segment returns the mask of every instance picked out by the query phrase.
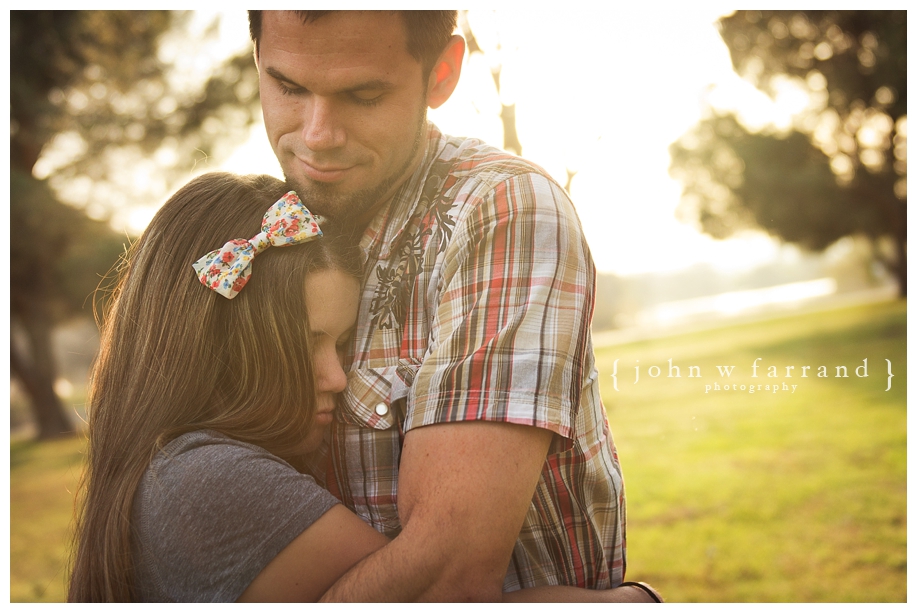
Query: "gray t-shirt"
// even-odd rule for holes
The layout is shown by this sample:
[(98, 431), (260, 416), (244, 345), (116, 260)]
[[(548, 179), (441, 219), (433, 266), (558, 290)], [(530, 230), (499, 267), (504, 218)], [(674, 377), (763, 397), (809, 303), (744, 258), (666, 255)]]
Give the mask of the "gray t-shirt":
[(133, 508), (135, 580), (139, 600), (149, 602), (235, 602), (261, 570), (287, 545), (339, 501), (315, 483), (312, 477), (300, 473), (287, 463), (257, 446), (236, 441), (214, 431), (196, 431), (181, 436), (171, 442), (154, 458), (142, 479), (135, 495)]

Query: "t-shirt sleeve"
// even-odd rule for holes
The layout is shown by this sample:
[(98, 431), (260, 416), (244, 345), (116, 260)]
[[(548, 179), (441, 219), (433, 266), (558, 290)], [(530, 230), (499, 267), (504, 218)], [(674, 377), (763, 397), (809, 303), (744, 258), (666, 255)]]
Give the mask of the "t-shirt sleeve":
[(292, 466), (258, 447), (221, 437), (217, 438), (203, 433), (193, 433), (176, 440), (158, 455), (145, 475), (135, 498), (139, 551), (138, 582), (143, 599), (182, 602), (234, 602), (264, 567), (287, 545), (339, 501), (315, 483), (312, 477), (298, 473)]
[(566, 193), (552, 180), (533, 171), (512, 177), (479, 196), (480, 202), (465, 208), (466, 213), (456, 221), (455, 234), (445, 256), (441, 298), (435, 313), (429, 352), (415, 377), (404, 429), (437, 423), (471, 420), (497, 421), (537, 426), (550, 430), (567, 440), (574, 436), (573, 427), (582, 389), (594, 295), (594, 268), (577, 215)]

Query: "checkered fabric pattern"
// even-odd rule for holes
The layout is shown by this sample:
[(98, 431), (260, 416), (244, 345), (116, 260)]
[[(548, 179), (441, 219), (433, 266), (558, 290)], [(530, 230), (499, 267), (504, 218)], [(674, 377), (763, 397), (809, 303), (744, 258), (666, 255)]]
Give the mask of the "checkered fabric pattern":
[(475, 420), (531, 425), (552, 431), (555, 436), (511, 560), (503, 589), (558, 584), (607, 589), (622, 583), (625, 569), (625, 504), (621, 470), (600, 397), (590, 333), (596, 273), (575, 211), (565, 191), (535, 165), (477, 141), (445, 137), (431, 124), (424, 161), (387, 208), (368, 227), (361, 243), (366, 257), (366, 275), (344, 404), (331, 431), (326, 486), (350, 508), (381, 532), (394, 537), (400, 530), (397, 508), (398, 467), (404, 432), (430, 424)]

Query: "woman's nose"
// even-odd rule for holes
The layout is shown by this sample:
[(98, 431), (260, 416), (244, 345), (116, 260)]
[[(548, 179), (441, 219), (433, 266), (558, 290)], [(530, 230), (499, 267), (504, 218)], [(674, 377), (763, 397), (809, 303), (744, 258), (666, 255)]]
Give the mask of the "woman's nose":
[(333, 350), (325, 350), (317, 353), (313, 361), (317, 391), (327, 393), (338, 393), (343, 392), (346, 387), (347, 381), (347, 376), (343, 369), (337, 352)]

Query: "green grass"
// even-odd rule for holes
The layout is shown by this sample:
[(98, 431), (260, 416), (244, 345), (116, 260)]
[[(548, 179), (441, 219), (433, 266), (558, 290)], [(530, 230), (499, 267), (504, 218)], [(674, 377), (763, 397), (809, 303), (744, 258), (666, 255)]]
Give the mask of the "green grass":
[[(898, 302), (789, 317), (766, 322), (597, 349), (603, 396), (625, 473), (628, 501), (628, 579), (652, 582), (670, 602), (787, 601), (906, 602), (906, 302)], [(65, 564), (73, 495), (82, 459), (81, 438), (43, 443), (15, 442), (11, 445), (10, 522), (11, 602), (65, 600)], [(796, 393), (704, 392), (704, 386), (727, 381), (719, 376), (715, 365), (736, 365), (729, 384), (797, 383)], [(792, 379), (766, 377), (769, 365), (796, 366)], [(891, 359), (894, 375), (892, 391), (886, 392), (886, 359)], [(682, 378), (666, 378), (669, 357), (680, 367)], [(853, 370), (868, 358), (868, 378), (857, 378)], [(849, 378), (834, 378), (836, 365), (847, 365)], [(687, 378), (690, 365), (700, 366), (702, 378)], [(828, 365), (829, 378), (815, 378), (814, 369)], [(648, 375), (650, 365), (658, 365), (663, 373), (655, 380)], [(751, 363), (760, 356), (758, 378), (751, 379)], [(618, 359), (618, 391), (614, 390), (611, 372)], [(800, 378), (802, 365), (814, 366), (807, 378)], [(640, 364), (640, 382), (633, 384), (636, 361)]]
[(22, 441), (12, 443), (10, 449), (10, 602), (61, 602), (66, 600), (66, 569), (74, 495), (82, 466), (84, 438), (80, 437), (39, 443)]
[[(604, 399), (624, 470), (628, 500), (628, 578), (649, 581), (673, 602), (789, 601), (906, 602), (906, 302), (897, 302), (799, 316), (605, 348), (596, 351)], [(748, 393), (748, 385), (797, 384), (796, 392)], [(746, 391), (706, 391), (706, 385), (745, 384)], [(669, 357), (680, 369), (681, 378), (667, 378)], [(895, 377), (887, 393), (886, 359), (890, 359)], [(868, 359), (868, 377), (857, 378), (854, 369)], [(721, 377), (716, 366), (735, 365), (731, 378)], [(688, 366), (700, 366), (701, 378), (687, 378)], [(835, 378), (837, 365), (847, 365), (849, 378)], [(647, 371), (652, 364), (660, 367), (661, 375), (652, 379)], [(751, 364), (760, 356), (758, 378), (752, 378)], [(617, 392), (611, 376), (615, 359), (618, 363)], [(779, 366), (777, 378), (766, 377), (769, 365)], [(820, 365), (827, 365), (828, 378), (814, 376)], [(803, 364), (812, 366), (806, 378), (800, 377)], [(634, 384), (637, 359), (640, 367), (640, 381)], [(785, 376), (788, 365), (795, 366), (790, 379)]]

